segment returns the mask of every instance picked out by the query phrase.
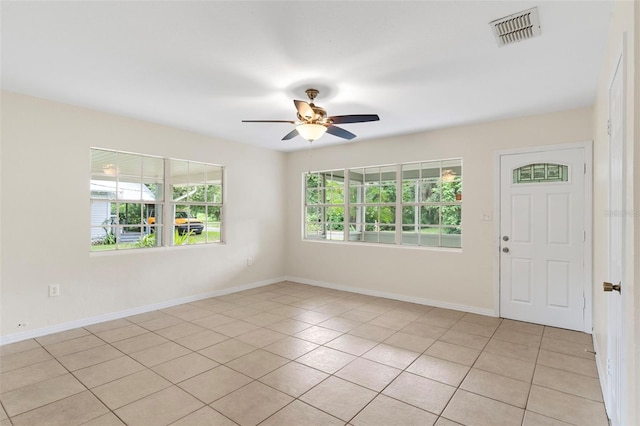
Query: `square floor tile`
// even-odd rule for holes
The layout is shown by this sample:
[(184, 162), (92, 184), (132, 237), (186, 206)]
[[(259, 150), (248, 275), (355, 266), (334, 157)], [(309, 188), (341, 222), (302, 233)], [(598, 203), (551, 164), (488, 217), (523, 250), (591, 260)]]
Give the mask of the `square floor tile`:
[(293, 335), (295, 337), (309, 341), (316, 344), (321, 345), (326, 343), (344, 334), (341, 332), (318, 326), (313, 326)]
[(497, 326), (493, 326), (478, 324), (473, 322), (463, 321), (459, 321), (451, 327), (451, 330), (469, 334), (476, 335), (489, 338), (493, 335), (497, 328)]
[(94, 334), (97, 334), (105, 331), (128, 326), (133, 324), (125, 318), (117, 319), (103, 322), (83, 327), (87, 330)]
[(598, 374), (595, 359), (587, 359), (564, 354), (557, 352), (548, 351), (541, 348), (537, 361), (538, 364), (562, 370), (589, 376), (594, 378), (598, 378)]
[(545, 327), (543, 335), (549, 337), (572, 342), (586, 345), (593, 346), (593, 340), (592, 335), (586, 333), (570, 330), (563, 329), (552, 327)]
[(442, 415), (447, 418), (468, 426), (483, 426), (487, 425), (498, 426), (505, 426), (520, 425), (524, 414), (524, 410), (507, 404), (462, 390), (458, 390), (453, 397), (445, 409)]
[(204, 404), (178, 387), (172, 386), (118, 409), (114, 412), (128, 425), (164, 425), (169, 424), (201, 408)]
[(468, 366), (472, 365), (480, 354), (479, 350), (469, 348), (440, 341), (437, 341), (425, 351), (425, 355), (436, 357)]
[(45, 405), (68, 397), (86, 390), (84, 386), (74, 377), (70, 373), (59, 376), (42, 381), (16, 389), (12, 391), (2, 394), (2, 403), (7, 414), (11, 417)]
[(376, 396), (376, 392), (335, 377), (330, 377), (300, 397), (301, 400), (319, 409), (343, 420), (348, 421), (352, 418)]
[(147, 330), (137, 325), (129, 323), (129, 325), (100, 332), (96, 334), (99, 338), (109, 343), (110, 343), (126, 339), (132, 337), (147, 333)]
[(104, 345), (56, 358), (60, 363), (69, 370), (73, 371), (93, 365), (123, 356), (124, 354), (110, 345)]
[(82, 426), (126, 426), (113, 412), (109, 412), (101, 416), (95, 418), (87, 422), (82, 424)]
[(260, 349), (238, 358), (226, 364), (229, 367), (239, 372), (255, 379), (259, 378), (289, 362), (288, 359)]
[(77, 328), (61, 332), (35, 338), (38, 343), (43, 346), (48, 346), (60, 342), (74, 339), (90, 335), (89, 331), (83, 328)]
[(589, 399), (599, 402), (603, 402), (602, 393), (599, 380), (595, 378), (544, 366), (537, 365), (533, 379), (533, 383), (537, 385), (567, 393)]
[(407, 369), (407, 371), (427, 378), (448, 384), (454, 386), (458, 386), (466, 375), (470, 368), (453, 362), (425, 355), (422, 355), (412, 364)]
[(449, 329), (431, 324), (427, 324), (416, 321), (411, 323), (404, 327), (401, 331), (407, 333), (416, 335), (422, 337), (432, 339), (438, 339)]
[(49, 345), (45, 346), (46, 350), (55, 357), (60, 357), (92, 348), (99, 346), (104, 345), (104, 341), (93, 335), (89, 335), (70, 340), (67, 340)]
[(252, 345), (258, 347), (263, 347), (282, 339), (288, 336), (282, 333), (277, 332), (269, 329), (263, 328), (259, 329), (239, 336), (236, 339)]
[(32, 349), (41, 348), (40, 344), (34, 339), (30, 339), (10, 344), (7, 344), (0, 346), (0, 358), (9, 355), (17, 353), (26, 351)]
[(539, 348), (542, 339), (541, 336), (536, 335), (524, 332), (521, 332), (503, 328), (500, 328), (494, 333), (493, 338), (496, 339), (518, 344), (528, 346), (534, 348)]
[(253, 382), (218, 400), (211, 405), (212, 407), (237, 423), (243, 425), (256, 425), (282, 408), (291, 402), (293, 398), (259, 382)]
[(605, 426), (609, 424), (606, 415), (603, 403), (590, 400), (554, 390), (535, 385), (532, 385), (530, 394), (527, 406), (527, 410), (569, 423), (574, 424), (596, 426), (600, 425)]
[(157, 334), (162, 336), (170, 340), (175, 340), (207, 330), (205, 328), (189, 322), (186, 322), (179, 324), (156, 331)]
[(213, 360), (222, 364), (226, 363), (241, 356), (245, 355), (257, 349), (257, 348), (253, 346), (235, 339), (230, 339), (208, 347), (197, 352)]
[(113, 410), (168, 387), (172, 384), (157, 374), (150, 370), (143, 370), (141, 371), (94, 388), (92, 391), (100, 400)]
[(263, 349), (291, 360), (299, 357), (317, 348), (319, 345), (308, 341), (292, 337), (290, 336), (264, 347)]
[(470, 334), (450, 329), (439, 338), (440, 341), (467, 347), (474, 349), (481, 350), (485, 347), (490, 338), (477, 335)]
[(357, 356), (359, 356), (370, 350), (378, 344), (377, 342), (351, 335), (345, 334), (325, 344), (325, 346)]
[(56, 359), (51, 359), (46, 361), (34, 364), (21, 368), (9, 371), (0, 375), (0, 394), (1, 394), (29, 385), (65, 374), (68, 372)]
[(267, 328), (281, 333), (289, 335), (293, 335), (312, 326), (311, 324), (291, 319), (286, 319), (281, 321), (267, 326)]
[(536, 324), (519, 321), (504, 319), (500, 325), (498, 329), (506, 329), (518, 332), (522, 332), (536, 335), (538, 336), (542, 336), (545, 328), (543, 325)]
[(557, 352), (572, 356), (593, 360), (595, 356), (591, 353), (593, 350), (593, 344), (577, 343), (565, 340), (544, 336), (542, 339), (541, 348), (549, 351)]
[(182, 346), (184, 346), (194, 351), (197, 351), (229, 339), (229, 337), (223, 335), (215, 332), (211, 330), (206, 330), (200, 332), (183, 337), (174, 341)]
[(53, 357), (44, 349), (40, 347), (27, 350), (20, 352), (12, 353), (2, 357), (0, 361), (0, 373), (4, 373), (8, 371), (19, 369), (35, 364), (52, 359)]
[(213, 331), (231, 337), (236, 337), (243, 334), (259, 329), (260, 327), (240, 320), (236, 320), (236, 321), (225, 324), (214, 328)]
[(214, 314), (212, 315), (195, 320), (192, 323), (199, 326), (212, 330), (217, 327), (237, 321), (237, 319), (223, 314)]
[(51, 425), (58, 425), (63, 426), (84, 424), (87, 421), (108, 413), (108, 409), (89, 391), (85, 391), (77, 394), (30, 411), (15, 417), (11, 419), (14, 426)]
[(143, 370), (146, 368), (141, 364), (126, 355), (120, 357), (75, 371), (74, 374), (87, 388), (92, 388), (118, 379)]
[(178, 383), (211, 369), (219, 365), (218, 363), (204, 356), (197, 353), (192, 353), (157, 365), (151, 369), (173, 383)]
[(521, 408), (525, 408), (530, 388), (530, 383), (510, 378), (500, 375), (473, 368), (467, 375), (459, 388), (470, 392), (513, 405)]
[(569, 426), (570, 424), (559, 420), (548, 417), (529, 411), (525, 411), (524, 419), (522, 425), (523, 426)]
[(188, 349), (173, 342), (169, 342), (156, 346), (137, 352), (131, 353), (130, 356), (147, 367), (152, 367), (168, 361), (188, 354), (192, 352)]
[(404, 369), (419, 357), (419, 353), (396, 347), (384, 344), (380, 344), (363, 355), (363, 358), (375, 361), (382, 364), (401, 369)]
[(180, 383), (179, 386), (200, 400), (208, 404), (251, 382), (252, 379), (225, 366), (220, 366)]
[(422, 353), (436, 341), (434, 339), (423, 337), (405, 332), (399, 331), (384, 341), (383, 343), (418, 353)]
[(436, 415), (388, 397), (384, 395), (378, 395), (375, 399), (360, 412), (351, 422), (354, 426), (387, 426), (392, 425), (415, 426), (429, 426), (434, 424), (438, 417)]
[(357, 358), (334, 374), (336, 376), (375, 391), (379, 392), (383, 389), (401, 373), (400, 369), (394, 368), (361, 358)]
[(129, 354), (140, 351), (169, 342), (169, 340), (152, 332), (127, 339), (112, 343), (112, 345), (125, 354)]
[(457, 388), (442, 383), (406, 372), (404, 372), (394, 380), (382, 393), (393, 398), (436, 414), (440, 414), (454, 393)]
[(505, 341), (496, 339), (491, 339), (487, 344), (484, 351), (488, 353), (492, 353), (507, 357), (518, 359), (523, 361), (535, 363), (538, 355), (538, 348)]
[(206, 406), (190, 414), (171, 424), (171, 426), (194, 426), (199, 425), (206, 426), (204, 425), (217, 426), (236, 426), (238, 425), (210, 407)]
[(298, 425), (321, 426), (344, 426), (344, 421), (340, 420), (309, 405), (298, 400), (296, 400), (291, 403), (274, 414), (259, 425), (262, 426), (293, 426)]
[(291, 362), (262, 377), (260, 381), (289, 395), (294, 397), (298, 397), (328, 377), (330, 375), (296, 362)]
[(349, 334), (373, 341), (380, 342), (385, 340), (395, 333), (395, 330), (373, 325), (367, 323), (360, 326), (350, 331)]
[(532, 380), (535, 364), (517, 359), (486, 352), (482, 352), (474, 365), (474, 368), (501, 375), (530, 383)]
[(355, 356), (329, 348), (324, 347), (320, 347), (304, 355), (297, 359), (298, 362), (325, 372), (330, 374), (334, 373), (356, 358)]

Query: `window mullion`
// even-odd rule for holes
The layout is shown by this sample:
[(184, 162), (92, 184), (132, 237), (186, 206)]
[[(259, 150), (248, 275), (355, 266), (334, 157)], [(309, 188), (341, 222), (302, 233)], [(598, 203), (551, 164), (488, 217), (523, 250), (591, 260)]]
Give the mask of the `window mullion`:
[(173, 215), (173, 198), (171, 176), (171, 161), (168, 159), (164, 159), (164, 194), (162, 206), (162, 224), (163, 246), (169, 246), (171, 241), (173, 241), (173, 221), (171, 216)]
[(343, 206), (344, 210), (343, 219), (343, 241), (350, 241), (350, 230), (349, 226), (350, 216), (350, 203), (349, 196), (350, 198), (349, 185), (349, 169), (344, 169), (343, 194)]
[(402, 204), (402, 164), (398, 164), (396, 167), (396, 185), (395, 214), (395, 244), (402, 244), (402, 219), (403, 215)]

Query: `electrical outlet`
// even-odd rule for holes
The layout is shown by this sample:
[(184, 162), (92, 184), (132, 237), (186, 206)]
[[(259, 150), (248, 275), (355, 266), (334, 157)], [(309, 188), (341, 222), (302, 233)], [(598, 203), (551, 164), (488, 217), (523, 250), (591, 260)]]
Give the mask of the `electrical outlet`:
[(19, 323), (18, 326), (17, 324), (18, 328), (22, 328), (27, 327), (29, 323), (27, 322), (21, 322), (23, 323)]
[(60, 285), (58, 284), (52, 284), (48, 286), (49, 293), (49, 297), (56, 297), (60, 295)]
[(253, 264), (253, 259), (252, 257), (248, 257), (247, 260), (247, 266), (252, 266)]

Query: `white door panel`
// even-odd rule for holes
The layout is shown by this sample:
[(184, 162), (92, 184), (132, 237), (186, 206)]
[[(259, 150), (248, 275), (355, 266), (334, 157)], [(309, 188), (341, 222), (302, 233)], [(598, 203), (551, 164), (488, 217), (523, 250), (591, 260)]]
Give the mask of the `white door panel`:
[[(500, 313), (502, 317), (583, 331), (584, 325), (584, 305), (585, 193), (584, 150), (580, 148), (505, 155), (500, 157), (501, 173), (501, 203)], [(562, 172), (563, 178), (558, 178), (558, 169), (563, 167)]]
[[(609, 90), (609, 123), (610, 127), (609, 146), (609, 189), (608, 240), (608, 281), (614, 284), (622, 284), (624, 267), (624, 213), (626, 209), (624, 195), (625, 172), (624, 167), (624, 85), (622, 69), (622, 59), (620, 59)], [(622, 317), (622, 296), (620, 292), (613, 291), (607, 297), (607, 333), (606, 386), (605, 395), (607, 411), (613, 426), (621, 424), (620, 416), (622, 403), (622, 393), (624, 376), (621, 372), (622, 364)]]

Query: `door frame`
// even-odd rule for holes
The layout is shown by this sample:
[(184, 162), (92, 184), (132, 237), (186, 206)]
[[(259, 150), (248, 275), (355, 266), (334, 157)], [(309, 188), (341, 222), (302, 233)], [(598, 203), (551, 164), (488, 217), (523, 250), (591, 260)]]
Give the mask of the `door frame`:
[(495, 246), (494, 257), (494, 311), (496, 316), (500, 317), (500, 286), (501, 282), (500, 271), (500, 239), (501, 211), (500, 207), (501, 197), (501, 157), (509, 155), (542, 152), (547, 152), (570, 149), (580, 149), (584, 150), (585, 167), (584, 198), (585, 202), (584, 217), (585, 233), (584, 256), (584, 282), (583, 286), (584, 304), (584, 316), (583, 331), (592, 334), (592, 325), (593, 273), (592, 269), (593, 237), (593, 141), (580, 142), (564, 144), (517, 148), (497, 151), (494, 154), (494, 204), (493, 208), (494, 226), (494, 242)]
[[(619, 315), (620, 319), (618, 340), (618, 359), (612, 359), (610, 337), (612, 324), (609, 309), (611, 307), (608, 298), (615, 295), (608, 295), (605, 303), (607, 308), (606, 321), (606, 358), (602, 358), (602, 353), (596, 349), (596, 360), (606, 411), (612, 426), (624, 425), (627, 420), (627, 400), (625, 392), (627, 385), (627, 331), (626, 324), (627, 312), (625, 301), (621, 298)], [(627, 33), (623, 31), (618, 53), (615, 58), (611, 69), (607, 87), (607, 121), (611, 121), (611, 88), (618, 71), (620, 72), (623, 98), (621, 108), (622, 122), (622, 210), (626, 211), (628, 207), (626, 194), (628, 171), (625, 161), (628, 117), (627, 104), (627, 71), (626, 67), (627, 59), (626, 51), (627, 47)], [(624, 292), (624, 285), (627, 280), (626, 267), (626, 244), (627, 240), (626, 229), (627, 225), (625, 216), (621, 220), (622, 234), (622, 252), (621, 279)], [(609, 363), (616, 363), (616, 369), (618, 384), (616, 406), (612, 406), (612, 387), (617, 384), (610, 381)], [(607, 190), (611, 184), (611, 158), (610, 154), (611, 146), (611, 135), (607, 133), (608, 157), (607, 166), (609, 170), (607, 176)], [(607, 232), (607, 249), (609, 252), (611, 239), (609, 218), (606, 222)], [(610, 262), (607, 258), (607, 279), (610, 280)], [(607, 195), (607, 207), (611, 213), (610, 199)], [(594, 343), (598, 340), (594, 339)]]

